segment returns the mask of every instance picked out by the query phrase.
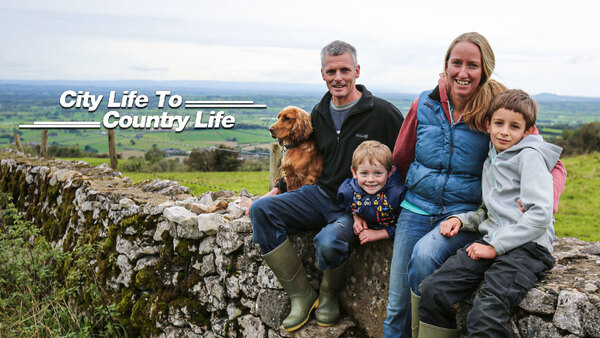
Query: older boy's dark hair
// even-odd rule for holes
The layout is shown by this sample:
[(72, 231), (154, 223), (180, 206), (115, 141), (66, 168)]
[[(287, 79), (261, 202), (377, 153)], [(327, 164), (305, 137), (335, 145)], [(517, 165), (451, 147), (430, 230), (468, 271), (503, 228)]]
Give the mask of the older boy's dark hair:
[(393, 159), (392, 154), (388, 146), (379, 142), (374, 140), (362, 142), (355, 150), (353, 154), (352, 161), (352, 166), (354, 170), (358, 170), (358, 166), (362, 164), (367, 162), (371, 164), (377, 162), (383, 166), (389, 173), (391, 171), (393, 164)]
[(491, 121), (493, 114), (499, 109), (508, 109), (523, 115), (526, 125), (526, 130), (535, 125), (537, 117), (537, 104), (525, 91), (518, 89), (511, 89), (499, 93), (492, 101), (486, 115), (488, 121)]

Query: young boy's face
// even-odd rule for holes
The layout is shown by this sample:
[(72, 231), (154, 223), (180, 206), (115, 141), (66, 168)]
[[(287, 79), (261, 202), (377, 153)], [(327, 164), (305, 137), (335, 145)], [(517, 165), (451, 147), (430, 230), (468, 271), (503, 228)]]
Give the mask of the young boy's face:
[(514, 111), (504, 108), (500, 108), (493, 113), (491, 120), (486, 122), (487, 126), (487, 131), (490, 135), (491, 141), (498, 153), (503, 151), (520, 142), (523, 138), (531, 133), (533, 127), (526, 131), (526, 123), (523, 115)]
[(394, 166), (389, 173), (384, 166), (377, 162), (373, 164), (366, 162), (359, 165), (357, 169), (350, 167), (354, 178), (357, 179), (359, 186), (369, 194), (374, 194), (378, 192), (385, 186), (387, 179), (394, 172)]

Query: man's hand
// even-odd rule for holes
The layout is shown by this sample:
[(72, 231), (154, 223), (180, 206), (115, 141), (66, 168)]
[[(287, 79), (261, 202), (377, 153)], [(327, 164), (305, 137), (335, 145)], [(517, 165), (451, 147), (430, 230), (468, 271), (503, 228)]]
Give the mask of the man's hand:
[(448, 237), (452, 237), (457, 234), (460, 229), (462, 225), (462, 223), (459, 218), (454, 217), (449, 219), (448, 219), (440, 223), (440, 232), (443, 236)]
[(497, 253), (493, 246), (478, 243), (474, 243), (468, 247), (466, 251), (469, 257), (474, 260), (485, 259), (492, 259), (496, 257)]
[(362, 231), (358, 234), (361, 246), (362, 245), (366, 243), (380, 240), (389, 238), (387, 231), (383, 229), (379, 230), (366, 229)]
[[(272, 196), (280, 194), (281, 192), (279, 188), (276, 187), (274, 188), (266, 194), (260, 197), (261, 198), (268, 196)], [(245, 213), (245, 215), (249, 215), (249, 209), (250, 211), (251, 203), (246, 210)]]
[(354, 221), (353, 228), (355, 234), (358, 235), (363, 231), (368, 229), (368, 226), (366, 221), (361, 217), (357, 214), (354, 214), (353, 217)]

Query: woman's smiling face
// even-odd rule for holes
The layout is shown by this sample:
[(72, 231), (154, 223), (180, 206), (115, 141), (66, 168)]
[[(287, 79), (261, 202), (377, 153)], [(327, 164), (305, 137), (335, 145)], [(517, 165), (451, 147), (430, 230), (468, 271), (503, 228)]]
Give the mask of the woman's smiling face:
[(471, 99), (478, 91), (482, 76), (482, 62), (481, 53), (478, 46), (471, 42), (467, 41), (461, 41), (455, 45), (451, 52), (446, 65), (446, 72), (450, 90), (450, 96), (454, 101), (459, 100), (465, 102)]

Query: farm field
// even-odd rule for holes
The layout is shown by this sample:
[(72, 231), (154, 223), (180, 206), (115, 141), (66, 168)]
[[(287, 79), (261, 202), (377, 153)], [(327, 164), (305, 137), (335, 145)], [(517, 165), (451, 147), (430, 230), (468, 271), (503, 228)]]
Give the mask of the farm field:
[[(147, 109), (132, 109), (120, 113), (131, 115), (159, 115), (166, 111), (170, 115), (183, 115), (192, 117), (187, 129), (179, 133), (173, 131), (142, 129), (116, 129), (117, 151), (146, 151), (154, 146), (161, 148), (174, 148), (189, 151), (195, 148), (212, 147), (221, 144), (249, 151), (272, 140), (268, 132), (268, 127), (275, 122), (278, 112), (285, 106), (294, 105), (309, 111), (320, 99), (325, 89), (322, 90), (301, 94), (272, 91), (256, 95), (232, 95), (226, 92), (182, 89), (186, 99), (205, 100), (250, 100), (267, 105), (267, 109), (240, 109), (226, 110), (225, 114), (235, 116), (237, 125), (231, 129), (193, 129), (192, 127), (197, 111), (188, 109), (158, 109), (153, 90), (146, 87), (141, 91), (150, 96), (150, 102)], [(0, 84), (0, 146), (5, 146), (12, 143), (12, 134), (19, 133), (23, 144), (38, 144), (40, 140), (40, 130), (19, 129), (19, 124), (30, 124), (36, 121), (101, 121), (107, 107), (102, 107), (96, 112), (79, 109), (62, 109), (58, 103), (58, 99), (63, 91), (68, 88), (67, 84), (55, 85), (45, 85), (32, 83), (27, 85)], [(600, 100), (575, 97), (563, 97), (552, 95), (539, 95), (538, 127), (548, 140), (558, 137), (563, 129), (600, 120)], [(86, 151), (104, 153), (108, 152), (106, 129), (50, 130), (48, 142), (64, 146), (77, 146)], [(405, 115), (417, 94), (387, 93), (375, 93), (394, 104)], [(97, 87), (94, 92), (106, 95), (110, 88)], [(117, 81), (114, 86), (127, 86)]]

